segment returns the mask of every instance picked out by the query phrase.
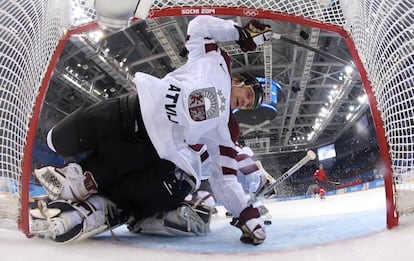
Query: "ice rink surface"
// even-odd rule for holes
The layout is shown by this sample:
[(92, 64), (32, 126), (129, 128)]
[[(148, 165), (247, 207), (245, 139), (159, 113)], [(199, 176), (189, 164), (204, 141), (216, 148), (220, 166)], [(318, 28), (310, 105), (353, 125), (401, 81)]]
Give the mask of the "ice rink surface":
[(266, 241), (258, 246), (244, 245), (239, 240), (241, 231), (229, 225), (230, 219), (225, 217), (225, 210), (219, 206), (219, 213), (213, 217), (211, 228), (212, 232), (206, 236), (174, 238), (132, 234), (123, 226), (114, 231), (116, 239), (108, 232), (89, 240), (63, 245), (50, 241), (37, 238), (28, 239), (21, 232), (3, 227), (0, 230), (0, 251), (2, 259), (9, 258), (15, 260), (53, 260), (66, 261), (97, 260), (101, 261), (110, 260), (166, 260), (166, 258), (173, 258), (178, 261), (191, 260), (328, 260), (373, 260), (378, 261), (385, 260), (414, 261), (414, 255), (411, 249), (414, 245), (414, 216), (402, 217), (398, 227), (390, 230), (386, 229), (385, 198), (384, 187), (365, 191), (329, 196), (324, 201), (317, 198), (287, 201), (277, 201), (273, 199), (263, 201), (272, 214), (272, 224), (266, 227), (268, 235)]

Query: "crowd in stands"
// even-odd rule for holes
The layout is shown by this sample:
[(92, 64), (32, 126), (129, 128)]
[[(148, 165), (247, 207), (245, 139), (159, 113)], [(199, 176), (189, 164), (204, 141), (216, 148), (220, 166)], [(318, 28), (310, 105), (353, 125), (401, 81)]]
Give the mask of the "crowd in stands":
[[(373, 180), (377, 178), (375, 170), (379, 161), (379, 152), (377, 146), (370, 148), (366, 148), (360, 151), (349, 154), (344, 157), (337, 157), (329, 160), (329, 164), (324, 164), (330, 181), (340, 182), (339, 183), (326, 189), (331, 190), (358, 184)], [(309, 187), (314, 183), (313, 174), (318, 167), (319, 161), (314, 161), (299, 169), (296, 173), (289, 178), (282, 184), (278, 186), (276, 195), (282, 197), (287, 197), (305, 195)], [(46, 165), (63, 166), (68, 159), (64, 159), (59, 156), (48, 148), (44, 139), (45, 134), (39, 131), (35, 144), (32, 160), (32, 169), (39, 168)], [(38, 183), (34, 179), (32, 183)]]
[[(331, 159), (330, 166), (325, 168), (328, 174), (329, 180), (337, 182), (340, 184), (332, 184), (326, 189), (332, 190), (368, 182), (379, 178), (376, 170), (380, 161), (378, 149), (374, 147), (371, 149), (364, 149), (358, 152), (350, 154), (345, 157)], [(303, 195), (308, 191), (309, 186), (314, 185), (313, 174), (318, 167), (318, 162), (316, 161), (304, 166), (300, 170), (278, 187), (276, 195), (280, 197), (291, 197)]]

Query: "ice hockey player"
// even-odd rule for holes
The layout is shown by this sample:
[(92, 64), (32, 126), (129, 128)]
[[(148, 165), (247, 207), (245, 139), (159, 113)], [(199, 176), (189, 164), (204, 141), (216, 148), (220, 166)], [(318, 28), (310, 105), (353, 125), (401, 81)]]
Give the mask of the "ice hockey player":
[[(261, 201), (258, 201), (256, 197), (261, 190), (268, 184), (268, 179), (265, 175), (264, 170), (260, 162), (255, 162), (253, 159), (254, 153), (249, 147), (241, 146), (238, 142), (240, 135), (240, 130), (239, 125), (234, 115), (231, 114), (228, 126), (230, 131), (231, 137), (236, 146), (237, 156), (236, 155), (237, 165), (237, 179), (241, 185), (246, 194), (247, 200), (258, 209), (261, 216), (268, 220), (271, 217), (268, 210)], [(202, 200), (206, 204), (214, 208), (216, 203), (214, 197), (214, 193), (209, 185), (209, 176), (211, 175), (210, 166), (210, 159), (208, 153), (202, 152), (202, 159), (203, 163), (202, 168), (202, 180), (201, 187), (197, 190), (193, 200), (196, 202)], [(243, 79), (252, 78), (252, 77), (245, 74), (238, 77)], [(250, 79), (249, 82), (257, 82), (257, 80)], [(226, 216), (233, 216), (227, 212)]]
[[(168, 193), (174, 202), (186, 192), (183, 187), (199, 186), (201, 163), (199, 153), (191, 149), (189, 145), (204, 144), (209, 154), (212, 158), (210, 184), (215, 192), (215, 196), (234, 216), (232, 225), (242, 230), (241, 242), (250, 244), (259, 245), (266, 239), (266, 232), (258, 210), (248, 203), (241, 185), (237, 182), (236, 151), (227, 126), (232, 108), (253, 109), (260, 105), (263, 95), (263, 90), (247, 84), (231, 85), (230, 62), (228, 55), (218, 47), (217, 42), (236, 41), (244, 52), (252, 50), (272, 37), (271, 28), (257, 20), (253, 19), (243, 27), (238, 26), (235, 22), (210, 16), (199, 16), (190, 21), (188, 28), (186, 47), (189, 53), (187, 63), (160, 79), (144, 73), (136, 72), (135, 79), (138, 95), (132, 94), (103, 101), (89, 107), (79, 109), (61, 121), (49, 131), (47, 139), (49, 147), (63, 156), (73, 156), (80, 153), (90, 152), (85, 158), (72, 167), (59, 169), (49, 166), (34, 172), (45, 188), (52, 200), (63, 199), (74, 201), (84, 201), (97, 192), (109, 199), (122, 209), (127, 208), (128, 204), (121, 206), (121, 202), (111, 192), (114, 186), (118, 186), (126, 177), (154, 171), (154, 167), (163, 159), (171, 164), (170, 176), (163, 184), (163, 193)], [(132, 205), (141, 200), (137, 195), (137, 189), (124, 190), (123, 198)]]
[(325, 199), (327, 186), (329, 181), (328, 178), (327, 174), (323, 166), (323, 164), (320, 164), (318, 169), (315, 171), (313, 176), (315, 184), (319, 187), (315, 188), (317, 194), (319, 194), (319, 196), (321, 199)]
[[(111, 230), (120, 225), (127, 224), (129, 229), (134, 232), (172, 236), (181, 235), (201, 235), (209, 232), (211, 208), (200, 203), (196, 205), (184, 202), (185, 195), (191, 191), (195, 184), (190, 180), (184, 179), (180, 188), (173, 185), (176, 181), (163, 165), (166, 161), (160, 161), (153, 172), (144, 172), (139, 175), (129, 175), (116, 186), (106, 192), (106, 195), (115, 200), (118, 206), (106, 197), (99, 194), (92, 194), (84, 200), (74, 202), (67, 199), (59, 199), (48, 202), (43, 200), (37, 202), (30, 211), (33, 220), (31, 226), (32, 234), (49, 238), (60, 243), (66, 243), (83, 239), (110, 229)], [(78, 164), (72, 163), (62, 169), (47, 170), (71, 174), (82, 171)], [(127, 197), (134, 191), (136, 195), (133, 199)], [(169, 192), (165, 189), (165, 185), (171, 188)]]

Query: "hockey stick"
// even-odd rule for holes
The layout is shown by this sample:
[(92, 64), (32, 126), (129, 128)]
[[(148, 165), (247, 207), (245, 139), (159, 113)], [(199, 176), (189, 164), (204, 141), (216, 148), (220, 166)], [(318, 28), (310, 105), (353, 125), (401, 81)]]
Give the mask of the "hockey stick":
[(274, 191), (275, 191), (275, 187), (279, 185), (292, 175), (294, 173), (308, 162), (311, 160), (313, 160), (316, 158), (316, 154), (311, 150), (310, 149), (307, 153), (305, 157), (304, 157), (287, 171), (285, 173), (275, 180), (275, 181), (267, 190), (264, 194), (265, 195), (269, 194), (269, 192)]
[(264, 168), (260, 160), (256, 160), (258, 161), (255, 161), (255, 163), (261, 171), (262, 173), (271, 184), (272, 184), (276, 181), (273, 176), (270, 175)]
[(306, 44), (286, 37), (276, 33), (273, 33), (273, 34), (272, 38), (275, 39), (290, 43), (304, 48), (310, 50), (323, 56), (331, 58), (343, 64), (348, 65), (354, 67), (354, 64), (353, 64), (338, 57), (332, 54), (319, 49)]
[(338, 185), (342, 184), (339, 182), (331, 181), (327, 181), (332, 184)]

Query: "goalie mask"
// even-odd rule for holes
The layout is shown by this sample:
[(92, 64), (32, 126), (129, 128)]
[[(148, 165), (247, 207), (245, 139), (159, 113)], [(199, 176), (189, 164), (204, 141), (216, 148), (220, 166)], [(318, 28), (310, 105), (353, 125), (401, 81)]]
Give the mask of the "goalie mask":
[(254, 97), (253, 98), (253, 104), (251, 108), (248, 109), (253, 110), (257, 108), (261, 105), (261, 104), (263, 100), (263, 96), (264, 94), (262, 85), (260, 83), (254, 76), (247, 74), (244, 74), (246, 73), (235, 76), (240, 82), (237, 86), (243, 86), (247, 85), (251, 87), (252, 88)]

